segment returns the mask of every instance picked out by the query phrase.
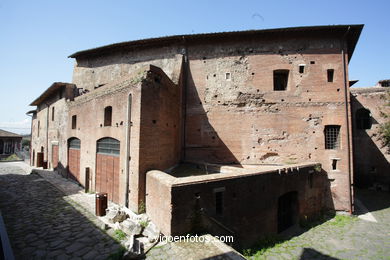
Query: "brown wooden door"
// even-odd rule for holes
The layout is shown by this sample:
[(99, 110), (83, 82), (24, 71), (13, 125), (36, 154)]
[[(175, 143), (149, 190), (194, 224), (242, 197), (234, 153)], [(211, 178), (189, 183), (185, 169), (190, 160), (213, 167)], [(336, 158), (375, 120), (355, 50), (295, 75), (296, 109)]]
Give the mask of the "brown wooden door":
[(57, 145), (53, 145), (52, 148), (52, 168), (55, 169), (58, 167), (59, 157), (59, 146)]
[(119, 141), (115, 139), (111, 138), (102, 138), (97, 143), (96, 168), (96, 190), (99, 192), (106, 192), (108, 195), (108, 199), (116, 203), (119, 203), (119, 173), (120, 169), (119, 148)]
[(76, 138), (73, 138), (69, 140), (68, 145), (68, 167), (69, 177), (70, 177), (79, 182), (80, 182), (80, 140)]

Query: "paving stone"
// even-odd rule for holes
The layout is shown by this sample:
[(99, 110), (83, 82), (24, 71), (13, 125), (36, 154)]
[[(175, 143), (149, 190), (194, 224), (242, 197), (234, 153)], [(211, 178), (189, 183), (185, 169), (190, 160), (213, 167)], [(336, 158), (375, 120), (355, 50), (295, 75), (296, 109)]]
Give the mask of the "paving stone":
[[(0, 163), (0, 206), (10, 240), (14, 253), (16, 259), (74, 259), (89, 254), (87, 259), (94, 259), (94, 256), (99, 257), (103, 254), (98, 249), (104, 250), (106, 241), (112, 241), (113, 244), (119, 244), (106, 234), (102, 232), (96, 227), (95, 223), (100, 223), (100, 220), (87, 210), (83, 209), (78, 205), (80, 201), (74, 204), (72, 194), (66, 195), (63, 191), (56, 188), (36, 174), (26, 174), (22, 169), (15, 166), (11, 166), (7, 163)], [(84, 202), (95, 198), (85, 194), (88, 198)], [(84, 196), (78, 197), (85, 200)], [(97, 251), (93, 249), (97, 245)], [(7, 190), (2, 188), (7, 186)]]
[(93, 251), (88, 252), (86, 255), (84, 255), (82, 259), (94, 259), (98, 256), (97, 252), (93, 250)]

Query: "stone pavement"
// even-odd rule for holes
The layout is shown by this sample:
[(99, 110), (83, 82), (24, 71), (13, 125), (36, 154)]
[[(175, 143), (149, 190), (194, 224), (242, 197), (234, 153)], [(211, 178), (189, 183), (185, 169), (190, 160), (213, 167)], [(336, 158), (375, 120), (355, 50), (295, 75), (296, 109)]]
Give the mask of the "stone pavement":
[(150, 250), (146, 255), (146, 260), (162, 260), (166, 259), (189, 260), (196, 260), (200, 259), (219, 260), (244, 260), (245, 258), (239, 253), (230, 247), (220, 241), (214, 237), (210, 235), (203, 235), (202, 238), (207, 241), (197, 242), (175, 242), (167, 243), (162, 245), (158, 245)]
[(75, 202), (40, 176), (36, 174), (26, 174), (27, 167), (22, 163), (0, 163), (0, 207), (14, 253), (16, 259), (105, 259), (121, 250), (120, 244), (97, 227), (101, 225), (100, 220)]
[[(249, 258), (251, 259), (298, 259), (302, 260), (309, 259), (371, 259), (375, 260), (384, 259), (390, 260), (390, 193), (361, 190), (357, 190), (356, 192), (359, 199), (373, 216), (371, 221), (364, 220), (357, 217), (343, 216), (337, 216), (307, 231), (268, 250), (262, 255)], [(359, 208), (358, 212), (366, 213)]]

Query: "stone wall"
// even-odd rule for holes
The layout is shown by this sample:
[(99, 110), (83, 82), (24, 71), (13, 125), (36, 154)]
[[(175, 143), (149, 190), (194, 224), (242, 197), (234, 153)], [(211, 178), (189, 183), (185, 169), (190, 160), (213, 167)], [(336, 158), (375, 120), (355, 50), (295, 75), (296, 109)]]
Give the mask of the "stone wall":
[(104, 85), (123, 77), (125, 77), (146, 66), (153, 65), (162, 68), (167, 75), (177, 84), (178, 79), (182, 60), (180, 47), (176, 46), (170, 46), (172, 47), (149, 48), (134, 50), (125, 50), (115, 53), (108, 53), (103, 56), (99, 55), (90, 57), (81, 57), (77, 59), (74, 69), (72, 82), (76, 84), (78, 88), (86, 89), (92, 91), (96, 88)]

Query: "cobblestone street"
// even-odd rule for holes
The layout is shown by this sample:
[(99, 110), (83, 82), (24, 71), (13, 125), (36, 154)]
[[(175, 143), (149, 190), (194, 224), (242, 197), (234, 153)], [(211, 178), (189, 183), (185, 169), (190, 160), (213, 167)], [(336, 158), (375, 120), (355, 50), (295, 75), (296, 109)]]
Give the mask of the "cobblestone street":
[[(106, 259), (118, 252), (121, 248), (118, 242), (97, 227), (102, 224), (98, 218), (91, 214), (92, 194), (77, 193), (77, 185), (67, 184), (57, 178), (46, 176), (54, 173), (46, 172), (41, 173), (44, 178), (36, 174), (27, 174), (29, 168), (24, 163), (0, 163), (0, 209), (3, 216), (13, 251), (16, 259)], [(250, 259), (325, 259), (329, 260), (338, 259), (390, 259), (390, 193), (362, 190), (356, 190), (359, 218), (343, 216), (326, 221), (291, 239), (283, 242)], [(241, 259), (239, 256), (220, 245), (196, 243), (192, 244), (178, 243), (172, 243), (155, 247), (146, 255), (146, 259)]]
[(97, 227), (100, 223), (97, 218), (68, 198), (64, 194), (38, 175), (34, 174), (26, 174), (26, 169), (16, 163), (0, 163), (0, 209), (3, 216), (13, 251), (16, 259), (107, 259), (111, 254), (115, 254), (120, 249), (120, 245), (113, 239)]

